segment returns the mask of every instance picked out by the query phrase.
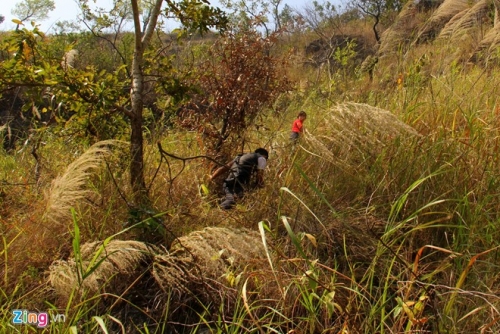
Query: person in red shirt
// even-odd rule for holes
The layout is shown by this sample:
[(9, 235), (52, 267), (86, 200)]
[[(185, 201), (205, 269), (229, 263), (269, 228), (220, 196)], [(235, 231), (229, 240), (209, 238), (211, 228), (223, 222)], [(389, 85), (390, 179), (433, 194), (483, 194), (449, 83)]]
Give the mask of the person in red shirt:
[(304, 111), (300, 111), (292, 126), (292, 131), (290, 137), (291, 140), (296, 142), (303, 132), (303, 123), (306, 118), (307, 118), (307, 114)]

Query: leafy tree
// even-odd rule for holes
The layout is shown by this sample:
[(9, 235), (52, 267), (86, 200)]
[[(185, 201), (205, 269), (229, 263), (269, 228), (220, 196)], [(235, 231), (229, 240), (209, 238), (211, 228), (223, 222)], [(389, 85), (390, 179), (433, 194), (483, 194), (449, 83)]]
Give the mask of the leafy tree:
[[(154, 67), (162, 63), (163, 55), (154, 50), (152, 40), (161, 17), (176, 16), (183, 25), (184, 30), (195, 30), (205, 32), (212, 26), (223, 28), (226, 22), (224, 14), (218, 9), (207, 6), (199, 0), (184, 0), (176, 3), (167, 1), (167, 7), (162, 9), (163, 0), (155, 0), (147, 12), (147, 20), (142, 16), (144, 12), (139, 0), (129, 0), (130, 16), (133, 26), (133, 47), (130, 53), (121, 52), (119, 48), (115, 48), (123, 63), (112, 72), (97, 70), (95, 66), (90, 65), (84, 68), (73, 68), (60, 61), (62, 56), (54, 57), (46, 48), (45, 37), (35, 25), (32, 31), (23, 28), (13, 33), (12, 38), (1, 47), (9, 55), (7, 60), (0, 63), (0, 91), (8, 91), (16, 87), (26, 87), (37, 90), (40, 97), (40, 90), (50, 86), (50, 93), (55, 101), (54, 105), (64, 104), (64, 109), (73, 114), (72, 119), (86, 115), (90, 118), (94, 114), (104, 115), (102, 119), (110, 121), (117, 120), (116, 114), (122, 119), (128, 121), (130, 132), (130, 178), (136, 205), (140, 206), (148, 203), (144, 175), (143, 147), (144, 97), (146, 86), (155, 84), (156, 77), (151, 76)], [(111, 28), (113, 20), (102, 12), (92, 17), (96, 26), (96, 34)], [(82, 6), (85, 10), (86, 1), (82, 0)], [(117, 5), (123, 2), (116, 0)], [(72, 48), (70, 44), (66, 52)]]
[(331, 40), (331, 27), (335, 28), (335, 30), (339, 31), (341, 30), (338, 19), (339, 15), (335, 6), (335, 5), (328, 1), (323, 2), (321, 3), (317, 1), (312, 1), (311, 3), (305, 6), (302, 10), (300, 14), (302, 21), (318, 35), (325, 40)]
[(49, 12), (55, 9), (55, 4), (53, 0), (24, 0), (16, 4), (16, 5), (12, 11), (12, 14), (16, 15), (20, 21), (24, 22), (29, 19), (34, 20), (42, 21), (48, 18)]
[(3, 21), (5, 20), (5, 17), (4, 16), (0, 14), (0, 24), (4, 22)]
[[(31, 113), (39, 113), (33, 120), (32, 124), (35, 128), (43, 125), (38, 120), (52, 123), (57, 122), (69, 122), (70, 128), (76, 123), (85, 124), (85, 130), (92, 132), (92, 120), (96, 115), (106, 120), (105, 124), (110, 129), (116, 128), (118, 119), (115, 114), (119, 107), (125, 105), (127, 98), (121, 94), (120, 70), (113, 73), (98, 71), (92, 65), (82, 69), (76, 69), (74, 55), (70, 59), (69, 54), (61, 61), (63, 50), (58, 53), (55, 49), (55, 45), (59, 44), (58, 36), (54, 36), (49, 39), (35, 25), (32, 31), (22, 26), (9, 34), (1, 44), (2, 61), (0, 65), (0, 93), (8, 96), (15, 92), (18, 99), (23, 101), (23, 111)], [(109, 136), (114, 132), (109, 131)]]
[(86, 22), (93, 23), (87, 25), (96, 36), (106, 36), (103, 32), (113, 28), (117, 37), (130, 18), (133, 25), (132, 31), (134, 35), (131, 61), (127, 58), (127, 54), (122, 52), (117, 46), (116, 39), (104, 37), (116, 50), (123, 62), (123, 69), (127, 74), (130, 90), (129, 96), (130, 106), (118, 106), (118, 110), (129, 119), (130, 125), (131, 162), (130, 167), (131, 184), (136, 203), (140, 205), (147, 203), (147, 193), (144, 176), (143, 142), (144, 108), (144, 97), (146, 89), (145, 79), (152, 80), (148, 75), (152, 71), (151, 66), (156, 62), (148, 60), (150, 56), (157, 56), (156, 52), (149, 52), (155, 31), (160, 27), (162, 18), (174, 17), (178, 19), (186, 30), (197, 30), (201, 32), (207, 32), (210, 26), (215, 26), (222, 29), (226, 21), (224, 14), (219, 9), (207, 6), (204, 2), (197, 0), (183, 0), (179, 2), (166, 1), (167, 6), (162, 9), (163, 0), (146, 1), (130, 0), (130, 2), (114, 1), (113, 9), (108, 13), (98, 10), (96, 14), (90, 10), (87, 0), (80, 0)]
[(297, 18), (295, 17), (294, 10), (287, 4), (286, 3), (281, 12), (279, 12), (277, 19), (279, 29), (283, 26), (293, 26), (295, 21)]
[[(233, 12), (232, 17), (234, 26), (240, 25), (240, 28), (247, 29), (256, 24), (263, 28), (264, 28), (267, 37), (273, 32), (281, 30), (283, 25), (283, 19), (287, 19), (290, 14), (291, 9), (287, 6), (285, 6), (282, 12), (279, 7), (283, 4), (283, 0), (238, 0), (234, 1), (230, 0), (221, 0), (221, 3), (227, 8)], [(270, 24), (274, 23), (274, 28), (271, 28)]]
[[(137, 202), (142, 203), (147, 198), (146, 187), (144, 178), (143, 139), (143, 114), (144, 104), (143, 100), (144, 88), (144, 77), (145, 53), (151, 41), (161, 10), (161, 6), (164, 0), (156, 0), (151, 10), (148, 15), (150, 20), (143, 26), (140, 19), (141, 12), (138, 0), (131, 0), (135, 39), (134, 54), (131, 69), (131, 90), (130, 95), (131, 105), (131, 109), (125, 112), (130, 119), (131, 127), (131, 161), (130, 172), (132, 188)], [(209, 25), (221, 26), (225, 22), (221, 12), (205, 5), (197, 0), (193, 1), (186, 0), (177, 4), (167, 1), (169, 8), (173, 13), (177, 12), (180, 20), (187, 28), (204, 32), (208, 31)]]

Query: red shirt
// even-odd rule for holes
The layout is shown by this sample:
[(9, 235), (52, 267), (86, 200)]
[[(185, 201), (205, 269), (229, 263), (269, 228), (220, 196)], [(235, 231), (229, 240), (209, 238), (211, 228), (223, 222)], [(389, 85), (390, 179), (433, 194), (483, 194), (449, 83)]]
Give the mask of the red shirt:
[(302, 131), (303, 125), (303, 121), (301, 119), (297, 118), (293, 123), (292, 128), (292, 132), (301, 133)]

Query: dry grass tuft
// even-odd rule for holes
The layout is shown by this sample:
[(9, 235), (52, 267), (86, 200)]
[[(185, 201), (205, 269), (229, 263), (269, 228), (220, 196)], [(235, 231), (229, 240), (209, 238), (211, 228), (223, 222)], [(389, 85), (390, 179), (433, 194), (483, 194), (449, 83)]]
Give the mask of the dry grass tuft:
[(153, 275), (162, 288), (167, 291), (172, 288), (180, 292), (197, 292), (199, 296), (205, 292), (199, 288), (208, 286), (203, 282), (210, 282), (211, 286), (215, 281), (223, 285), (228, 285), (223, 276), (230, 271), (238, 273), (251, 264), (262, 265), (265, 258), (265, 253), (259, 234), (254, 231), (243, 229), (218, 228), (214, 227), (194, 232), (177, 240), (172, 247), (170, 253), (162, 256), (157, 256), (155, 259)]
[(169, 252), (162, 251), (155, 247), (141, 242), (133, 241), (112, 241), (106, 246), (104, 251), (91, 263), (103, 243), (95, 242), (83, 245), (81, 249), (82, 269), (84, 273), (89, 271), (100, 259), (104, 259), (102, 263), (98, 264), (96, 269), (79, 282), (78, 265), (75, 259), (54, 262), (49, 269), (49, 281), (56, 293), (62, 298), (68, 298), (76, 288), (80, 295), (106, 292), (121, 295), (142, 274), (151, 269), (150, 264), (153, 263), (152, 274), (157, 283), (165, 291), (175, 290), (181, 295), (185, 293), (194, 293), (200, 297), (210, 292), (217, 292), (221, 287), (228, 286), (232, 284), (225, 275), (234, 272), (234, 277), (248, 268), (260, 268), (265, 265), (265, 252), (258, 232), (244, 229), (216, 228), (206, 228), (200, 231), (196, 231), (177, 239)]
[(471, 59), (472, 61), (485, 60), (487, 61), (492, 58), (498, 57), (497, 53), (500, 46), (500, 1), (494, 0), (495, 10), (494, 20), (494, 24), (493, 28), (489, 30), (479, 44), (473, 55)]
[[(142, 272), (147, 264), (152, 262), (153, 255), (159, 252), (159, 250), (150, 245), (136, 241), (128, 241), (114, 240), (108, 244), (92, 264), (92, 260), (102, 246), (102, 242), (95, 242), (84, 244), (81, 248), (81, 266), (83, 273), (79, 273), (77, 264), (74, 259), (56, 261), (49, 267), (49, 281), (56, 293), (62, 298), (69, 298), (75, 289), (83, 294), (89, 293), (92, 295), (104, 291), (119, 294), (123, 293)], [(80, 282), (79, 276), (91, 270), (102, 258), (102, 263), (98, 264), (96, 269)]]
[(471, 3), (473, 4), (478, 1), (462, 0), (445, 0), (442, 5), (438, 7), (438, 8), (431, 17), (430, 20), (432, 22), (442, 24), (443, 28), (446, 23), (447, 23), (456, 15), (470, 8)]
[(456, 14), (444, 27), (438, 37), (441, 39), (454, 38), (462, 36), (470, 31), (470, 29), (478, 26), (487, 16), (490, 10), (491, 0), (482, 0), (474, 4), (473, 8), (468, 8)]
[(52, 223), (62, 224), (71, 219), (71, 215), (70, 210), (78, 201), (83, 199), (93, 191), (85, 188), (88, 180), (92, 173), (102, 167), (106, 158), (112, 154), (112, 149), (118, 147), (122, 147), (129, 144), (125, 142), (113, 140), (109, 140), (96, 143), (92, 146), (76, 160), (69, 165), (64, 173), (53, 181), (47, 196), (45, 213), (43, 219)]
[(411, 32), (415, 27), (411, 24), (418, 11), (418, 9), (416, 5), (413, 1), (409, 1), (404, 7), (398, 16), (395, 22), (386, 30), (382, 33), (380, 42), (380, 46), (378, 50), (378, 55), (384, 55), (389, 54), (398, 50), (399, 45), (407, 41), (408, 36), (411, 36)]
[(499, 26), (500, 26), (500, 1), (498, 0), (493, 0), (494, 5), (495, 9), (494, 20), (494, 26), (495, 28)]
[(417, 40), (420, 41), (429, 39), (433, 39), (435, 36), (439, 35), (439, 33), (448, 22), (461, 13), (464, 14), (466, 10), (470, 8), (470, 0), (445, 0), (430, 17), (424, 25), (419, 31)]
[[(324, 123), (328, 128), (321, 131), (317, 131), (317, 133), (332, 133), (331, 136), (324, 135), (320, 136), (315, 136), (309, 133), (306, 136), (307, 141), (316, 149), (315, 153), (320, 155), (331, 163), (338, 166), (344, 166), (350, 161), (357, 160), (351, 158), (367, 154), (374, 155), (378, 154), (383, 148), (393, 143), (394, 139), (409, 135), (410, 137), (418, 136), (418, 133), (412, 128), (397, 118), (394, 114), (389, 111), (365, 104), (353, 103), (345, 103), (333, 107), (331, 111), (326, 114)], [(332, 147), (337, 148), (332, 151)]]

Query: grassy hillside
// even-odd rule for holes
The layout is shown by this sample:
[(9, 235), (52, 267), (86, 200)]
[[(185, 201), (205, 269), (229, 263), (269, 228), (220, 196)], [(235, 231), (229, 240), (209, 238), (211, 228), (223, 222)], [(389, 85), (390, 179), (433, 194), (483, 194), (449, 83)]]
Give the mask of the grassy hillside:
[[(312, 64), (305, 48), (319, 37), (311, 31), (297, 32), (282, 39), (275, 51), (291, 54), (287, 73), (293, 84), (254, 125), (243, 146), (247, 152), (263, 145), (270, 151), (265, 186), (244, 197), (233, 211), (222, 211), (217, 205), (221, 196), (221, 183), (208, 181), (213, 166), (207, 158), (187, 159), (205, 154), (202, 134), (175, 127), (149, 129), (146, 147), (146, 175), (151, 203), (148, 213), (132, 211), (127, 170), (127, 142), (112, 140), (91, 144), (89, 139), (71, 136), (62, 131), (45, 131), (36, 144), (28, 141), (13, 152), (0, 152), (1, 295), (0, 332), (220, 333), (498, 333), (500, 300), (499, 251), (500, 115), (500, 70), (498, 66), (498, 3), (494, 1), (445, 1), (438, 8), (424, 9), (407, 5), (393, 25), (385, 30), (380, 45), (374, 43), (369, 22), (352, 22), (342, 30), (350, 36), (362, 36), (372, 60), (372, 79), (353, 43), (341, 46), (322, 65)], [(44, 330), (37, 328), (40, 322), (20, 325), (12, 323), (15, 309), (64, 316), (64, 320), (51, 318)], [(305, 135), (295, 147), (288, 140), (291, 123), (300, 109), (308, 113)], [(336, 28), (326, 32), (337, 36)]]

